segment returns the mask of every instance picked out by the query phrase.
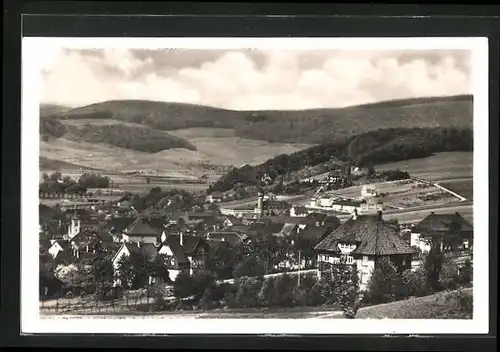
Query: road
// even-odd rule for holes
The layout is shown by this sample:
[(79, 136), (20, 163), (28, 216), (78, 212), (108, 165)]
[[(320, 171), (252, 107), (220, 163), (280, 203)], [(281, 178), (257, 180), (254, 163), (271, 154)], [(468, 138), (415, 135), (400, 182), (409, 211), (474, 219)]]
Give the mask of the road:
[[(438, 214), (442, 214), (458, 212), (466, 219), (472, 223), (473, 221), (473, 206), (472, 202), (461, 202), (459, 203), (442, 204), (440, 205), (424, 206), (416, 208), (400, 210), (391, 210), (384, 212), (383, 216), (385, 220), (395, 219), (402, 223), (411, 223), (420, 221), (432, 212)], [(346, 220), (353, 215), (347, 214), (345, 215), (340, 215), (337, 217), (341, 220)]]

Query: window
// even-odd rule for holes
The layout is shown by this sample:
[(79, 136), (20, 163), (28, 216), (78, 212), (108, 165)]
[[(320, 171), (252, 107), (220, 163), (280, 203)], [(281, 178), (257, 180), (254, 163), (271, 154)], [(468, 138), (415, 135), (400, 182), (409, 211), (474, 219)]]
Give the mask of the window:
[(347, 256), (346, 261), (347, 264), (354, 264), (354, 258), (351, 256)]

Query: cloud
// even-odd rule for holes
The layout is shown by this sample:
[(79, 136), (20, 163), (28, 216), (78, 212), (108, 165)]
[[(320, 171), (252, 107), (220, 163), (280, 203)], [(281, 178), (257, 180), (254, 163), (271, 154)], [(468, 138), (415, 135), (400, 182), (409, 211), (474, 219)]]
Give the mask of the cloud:
[(428, 96), (439, 96), (461, 94), (470, 94), (470, 53), (463, 51), (438, 50), (428, 51), (353, 51), (332, 50), (328, 51), (278, 51), (239, 50), (233, 51), (211, 50), (157, 50), (98, 49), (94, 50), (55, 50), (44, 56), (42, 76), (42, 102), (70, 105), (82, 105), (114, 99), (142, 99), (199, 104), (240, 110), (329, 108), (345, 106), (384, 100)]

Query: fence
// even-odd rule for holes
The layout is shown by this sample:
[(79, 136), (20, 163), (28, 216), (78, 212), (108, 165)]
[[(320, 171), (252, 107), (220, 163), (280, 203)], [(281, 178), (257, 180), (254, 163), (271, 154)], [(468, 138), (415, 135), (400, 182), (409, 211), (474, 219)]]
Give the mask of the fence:
[(41, 313), (56, 314), (98, 314), (113, 313), (111, 314), (144, 311), (149, 311), (150, 306), (154, 302), (154, 298), (147, 295), (140, 295), (125, 295), (121, 298), (103, 301), (85, 298), (67, 298), (62, 298), (46, 301), (40, 301), (39, 308)]

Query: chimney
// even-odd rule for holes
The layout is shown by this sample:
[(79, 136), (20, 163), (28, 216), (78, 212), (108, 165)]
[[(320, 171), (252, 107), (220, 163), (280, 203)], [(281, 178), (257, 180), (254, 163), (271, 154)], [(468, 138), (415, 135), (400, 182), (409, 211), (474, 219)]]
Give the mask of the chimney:
[(433, 211), (429, 214), (434, 215), (435, 215), (435, 212)]
[(140, 241), (139, 240), (137, 243), (137, 245), (140, 249), (141, 245)]
[(380, 210), (376, 213), (378, 213), (378, 220), (382, 220), (382, 211)]
[(257, 207), (259, 215), (262, 216), (263, 212), (263, 200), (264, 196), (263, 192), (259, 192), (258, 195)]
[(358, 212), (357, 209), (354, 209), (353, 219), (356, 220), (358, 216)]
[(180, 245), (183, 246), (183, 233), (181, 230), (180, 235)]

